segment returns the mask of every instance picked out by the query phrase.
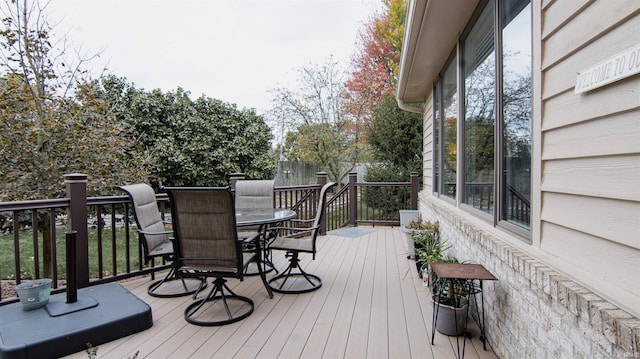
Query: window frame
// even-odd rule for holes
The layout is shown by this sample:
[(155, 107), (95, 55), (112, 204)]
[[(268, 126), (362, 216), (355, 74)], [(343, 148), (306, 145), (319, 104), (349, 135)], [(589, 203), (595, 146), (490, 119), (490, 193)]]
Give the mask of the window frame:
[(466, 203), (467, 192), (466, 179), (466, 165), (465, 161), (466, 157), (466, 111), (465, 104), (467, 103), (466, 94), (466, 74), (464, 70), (465, 62), (465, 41), (469, 36), (484, 11), (486, 6), (492, 5), (494, 8), (492, 23), (493, 23), (493, 35), (494, 77), (499, 73), (495, 59), (499, 55), (495, 52), (497, 47), (495, 14), (496, 12), (496, 3), (501, 0), (484, 0), (479, 3), (467, 25), (461, 35), (459, 40), (460, 54), (459, 67), (460, 79), (458, 84), (459, 97), (461, 98), (459, 112), (460, 141), (458, 148), (460, 167), (460, 185), (458, 191), (460, 193), (459, 200), (459, 205), (461, 209), (470, 212), (486, 221), (496, 225), (497, 199), (496, 194), (497, 188), (496, 174), (498, 170), (496, 167), (497, 160), (496, 153), (496, 143), (497, 139), (496, 124), (499, 120), (497, 110), (500, 95), (497, 86), (497, 79), (494, 78), (494, 86), (493, 90), (494, 98), (494, 107), (493, 111), (494, 115), (494, 139), (493, 178), (492, 182), (493, 200), (493, 204), (491, 212), (484, 211)]
[[(437, 151), (439, 157), (437, 160), (438, 170), (437, 168), (438, 176), (434, 176), (434, 180), (438, 181), (438, 185), (433, 187), (433, 192), (437, 197), (453, 204), (457, 203), (459, 194), (457, 188), (459, 180), (459, 171), (456, 167), (456, 194), (453, 198), (445, 194), (444, 171), (444, 147), (445, 149), (444, 132), (445, 109), (444, 102), (444, 75), (449, 66), (454, 65), (456, 72), (456, 93), (458, 105), (457, 111), (459, 115), (459, 72), (459, 68), (460, 64), (458, 51), (459, 47), (457, 43), (447, 58), (441, 71), (438, 75), (434, 88), (438, 88), (439, 97), (437, 100), (434, 95), (434, 101), (439, 100), (440, 102), (437, 108), (440, 112), (438, 117), (440, 122), (438, 126), (438, 142), (433, 141), (434, 145), (437, 143), (439, 147)], [(456, 146), (459, 146), (459, 124), (460, 120), (458, 115), (457, 121), (456, 134)], [(458, 163), (456, 158), (456, 166), (458, 167)]]
[[(502, 8), (502, 0), (482, 0), (477, 6), (472, 16), (464, 30), (459, 37), (457, 43), (438, 76), (433, 86), (433, 121), (439, 120), (437, 127), (434, 123), (434, 137), (433, 146), (434, 156), (434, 171), (432, 192), (434, 196), (457, 205), (461, 209), (483, 219), (495, 227), (503, 228), (517, 235), (526, 242), (531, 243), (532, 233), (531, 224), (528, 229), (509, 222), (504, 216), (506, 209), (503, 203), (505, 195), (502, 188), (506, 186), (506, 180), (502, 174), (506, 168), (503, 160), (504, 150), (504, 98), (503, 87), (504, 83), (503, 68), (503, 50), (502, 33), (503, 23), (501, 14)], [(465, 203), (465, 163), (465, 91), (463, 67), (464, 56), (463, 45), (464, 40), (475, 25), (483, 11), (489, 5), (493, 5), (493, 34), (494, 38), (493, 53), (495, 62), (494, 79), (494, 140), (493, 209), (491, 213), (476, 208)], [(457, 85), (456, 94), (458, 103), (457, 128), (457, 149), (456, 164), (457, 168), (456, 195), (454, 199), (446, 195), (444, 187), (444, 162), (445, 158), (444, 149), (445, 145), (444, 136), (444, 74), (453, 61), (455, 61)], [(532, 213), (529, 211), (529, 221), (531, 222)], [(533, 110), (533, 98), (530, 105)], [(533, 168), (533, 159), (529, 168)], [(533, 177), (528, 180), (532, 183)], [(530, 139), (533, 140), (533, 132)]]

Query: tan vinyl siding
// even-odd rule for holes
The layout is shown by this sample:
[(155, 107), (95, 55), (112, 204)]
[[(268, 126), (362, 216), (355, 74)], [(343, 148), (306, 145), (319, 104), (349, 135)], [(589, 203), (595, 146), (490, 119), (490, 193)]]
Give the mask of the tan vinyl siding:
[(542, 34), (542, 38), (545, 39), (551, 35), (553, 31), (556, 31), (571, 20), (580, 10), (589, 4), (592, 0), (583, 0), (561, 1), (550, 0), (548, 1), (543, 1), (543, 8), (545, 16), (544, 19), (544, 25)]
[[(625, 304), (630, 307), (638, 308), (638, 281), (637, 274), (640, 261), (640, 252), (629, 247), (597, 237), (543, 221), (542, 232), (543, 236), (542, 245), (542, 250), (556, 255), (572, 270), (568, 273), (580, 282), (586, 283), (590, 287), (596, 287), (602, 296)], [(554, 240), (562, 237), (563, 240)]]
[[(605, 1), (593, 1), (589, 6), (574, 10), (572, 6), (559, 6), (560, 10), (566, 11), (575, 10), (580, 12), (571, 13), (557, 12), (553, 5), (543, 12), (543, 43), (544, 49), (542, 65), (543, 70), (559, 62), (592, 43), (599, 37), (619, 26), (628, 19), (629, 15), (638, 11), (639, 4), (638, 0), (627, 0)], [(636, 39), (629, 38), (629, 46), (633, 45)], [(591, 56), (583, 55), (585, 60)], [(567, 1), (558, 1), (555, 5)], [(551, 27), (555, 24), (560, 27)]]
[[(577, 95), (573, 92), (578, 74), (640, 44), (640, 0), (532, 0), (532, 72), (531, 225), (530, 236), (504, 221), (492, 221), (445, 196), (432, 193), (433, 163), (433, 115), (431, 91), (420, 92), (421, 97), (427, 97), (424, 119), (424, 189), (419, 196), (419, 209), (426, 218), (439, 221), (442, 237), (451, 247), (446, 253), (461, 260), (485, 265), (499, 280), (484, 289), (489, 331), (489, 343), (499, 357), (512, 358), (528, 356), (554, 358), (635, 358), (640, 350), (640, 280), (637, 276), (640, 263), (640, 73)], [(400, 69), (409, 70), (415, 82), (432, 80), (431, 72), (417, 71), (436, 59), (443, 58), (441, 41), (418, 43), (416, 52), (423, 56), (406, 59)], [(463, 34), (452, 28), (430, 28), (418, 20), (449, 14), (437, 6), (446, 4), (448, 0), (416, 0), (429, 12), (406, 26), (411, 30)], [(458, 187), (463, 183), (460, 158), (465, 155), (458, 151)], [(459, 131), (458, 144), (463, 139)]]
[(543, 170), (542, 189), (543, 193), (547, 191), (566, 193), (584, 196), (591, 196), (623, 200), (640, 201), (640, 191), (638, 181), (640, 177), (640, 155), (625, 155), (623, 156), (607, 156), (587, 158), (545, 161)]
[(576, 279), (635, 312), (640, 313), (640, 288), (636, 275), (640, 261), (640, 123), (640, 76), (636, 75), (579, 95), (573, 94), (577, 73), (637, 44), (640, 37), (640, 1), (634, 0), (600, 1), (549, 1), (542, 4), (542, 70), (541, 151), (541, 196), (540, 249), (555, 259), (554, 265)]
[[(582, 51), (565, 58), (563, 61), (545, 69), (545, 76), (554, 80), (545, 84), (544, 89), (543, 97), (547, 99), (561, 93), (573, 90), (576, 80), (576, 71), (580, 71), (586, 66), (584, 54), (587, 52), (592, 56), (599, 58), (606, 58), (611, 55), (622, 51), (635, 44), (640, 37), (640, 26), (631, 21), (626, 21), (591, 42)], [(572, 1), (563, 1), (563, 3), (572, 3)]]
[(637, 110), (616, 115), (609, 116), (590, 121), (546, 131), (543, 140), (544, 145), (543, 160), (548, 160), (566, 158), (574, 158), (626, 154), (636, 154), (640, 152), (640, 122)]
[[(581, 95), (574, 95), (572, 86), (571, 90), (549, 99), (543, 99), (542, 130), (544, 131), (558, 127), (572, 125), (577, 123), (618, 113), (634, 110), (636, 115), (640, 109), (640, 94), (638, 90), (640, 86), (640, 79), (638, 75)], [(599, 60), (584, 60), (585, 67)], [(546, 82), (554, 82), (554, 78), (543, 75)], [(573, 73), (583, 70), (583, 68), (577, 68)]]
[(543, 205), (541, 217), (543, 221), (562, 225), (571, 230), (585, 233), (637, 249), (640, 249), (640, 241), (635, 237), (629, 235), (629, 231), (640, 234), (640, 203), (632, 201), (620, 201), (613, 199), (581, 196), (580, 201), (575, 201), (575, 196), (568, 194), (546, 192), (543, 198)]

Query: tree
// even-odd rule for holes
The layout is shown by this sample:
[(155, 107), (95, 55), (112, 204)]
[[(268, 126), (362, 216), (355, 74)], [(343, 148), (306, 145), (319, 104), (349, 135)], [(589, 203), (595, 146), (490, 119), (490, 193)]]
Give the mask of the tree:
[(289, 132), (286, 137), (286, 144), (282, 148), (284, 156), (293, 161), (300, 160), (321, 166), (328, 174), (331, 180), (340, 183), (355, 166), (362, 156), (362, 145), (358, 142), (357, 129), (353, 121), (346, 116), (344, 100), (345, 91), (344, 82), (344, 73), (333, 59), (329, 58), (324, 64), (306, 66), (299, 69), (300, 78), (296, 90), (280, 88), (273, 90), (271, 117), (278, 127), (287, 128)]
[[(117, 135), (124, 129), (114, 121), (108, 105), (97, 96), (99, 84), (85, 77), (86, 73), (82, 69), (83, 64), (92, 58), (77, 58), (75, 64), (66, 60), (66, 45), (53, 41), (45, 13), (46, 5), (41, 7), (39, 2), (23, 1), (6, 1), (0, 6), (3, 27), (0, 31), (0, 68), (2, 72), (0, 79), (0, 160), (4, 164), (3, 180), (10, 190), (2, 195), (8, 200), (58, 198), (65, 196), (61, 178), (65, 173), (81, 172), (90, 174), (92, 179), (88, 188), (91, 194), (102, 194), (123, 178), (134, 179), (136, 174), (123, 154), (128, 151), (128, 144)], [(52, 276), (52, 256), (49, 211), (40, 215), (39, 229), (43, 231), (43, 276)]]
[(103, 80), (106, 91), (105, 95), (116, 109), (116, 118), (128, 126), (130, 131), (124, 135), (135, 145), (137, 155), (149, 166), (150, 182), (159, 181), (166, 185), (177, 186), (189, 185), (197, 186), (223, 185), (228, 184), (230, 172), (243, 172), (250, 178), (272, 178), (275, 168), (275, 161), (270, 153), (271, 132), (261, 116), (257, 115), (254, 110), (238, 110), (236, 106), (203, 96), (193, 101), (189, 97), (189, 93), (180, 88), (175, 91), (164, 93), (158, 89), (148, 92), (127, 83), (126, 79), (109, 76)]
[[(369, 136), (369, 143), (376, 161), (368, 167), (365, 180), (370, 182), (393, 181), (408, 181), (412, 172), (420, 172), (422, 165), (422, 117), (418, 114), (401, 110), (398, 106), (393, 96), (388, 96), (382, 101), (374, 114), (374, 118), (368, 130)], [(397, 216), (398, 210), (404, 208), (404, 204), (397, 199), (404, 197), (399, 193), (406, 191), (405, 189), (391, 188), (367, 188), (366, 204), (377, 209), (379, 214), (388, 218), (393, 218)]]
[(402, 41), (403, 41), (406, 4), (404, 0), (385, 0), (386, 11), (378, 17), (372, 18), (359, 33), (360, 49), (352, 59), (353, 72), (346, 84), (348, 90), (347, 99), (349, 113), (360, 122), (367, 126), (373, 118), (376, 109), (385, 98), (393, 94), (397, 79)]
[(0, 68), (4, 71), (0, 83), (2, 118), (2, 125), (0, 129), (1, 159), (7, 165), (4, 180), (12, 190), (4, 195), (10, 200), (56, 198), (64, 196), (63, 173), (82, 172), (92, 175), (92, 180), (89, 189), (94, 194), (101, 193), (117, 183), (116, 178), (136, 173), (124, 159), (123, 153), (128, 152), (128, 144), (117, 136), (124, 129), (114, 121), (108, 104), (99, 98), (99, 83), (86, 78), (81, 65), (89, 59), (77, 59), (74, 67), (65, 58), (66, 48), (56, 48), (52, 47), (51, 31), (42, 6), (37, 2), (31, 3), (24, 1), (5, 2), (1, 9), (3, 16), (3, 28), (0, 34), (2, 49), (0, 56)]
[[(401, 110), (392, 96), (387, 96), (376, 110), (374, 119), (369, 129), (369, 142), (372, 148), (376, 160), (382, 163), (384, 168), (388, 168), (393, 172), (388, 174), (387, 180), (406, 180), (412, 172), (419, 172), (422, 167), (422, 117), (418, 114)], [(384, 180), (379, 178), (370, 180)]]

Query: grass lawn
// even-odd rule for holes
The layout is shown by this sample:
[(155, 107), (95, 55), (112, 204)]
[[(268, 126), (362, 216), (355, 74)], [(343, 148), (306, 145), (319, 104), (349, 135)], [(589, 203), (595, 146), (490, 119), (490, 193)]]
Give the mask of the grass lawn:
[[(99, 254), (102, 253), (102, 276), (108, 276), (114, 274), (114, 256), (115, 258), (115, 272), (122, 273), (127, 271), (127, 248), (126, 233), (123, 227), (114, 229), (103, 229), (101, 246), (98, 241), (98, 229), (89, 229), (89, 262), (90, 278), (99, 278)], [(31, 279), (35, 277), (34, 242), (34, 235), (32, 230), (24, 230), (19, 233), (20, 266), (21, 279)], [(0, 235), (0, 280), (16, 280), (15, 255), (15, 247), (13, 234)], [(56, 233), (56, 256), (58, 275), (58, 279), (65, 279), (66, 273), (65, 232), (59, 229)], [(139, 267), (139, 248), (138, 236), (135, 230), (130, 230), (129, 237), (129, 265), (132, 271)], [(42, 232), (38, 232), (38, 251), (40, 276), (43, 276), (43, 251), (42, 246), (43, 236)]]

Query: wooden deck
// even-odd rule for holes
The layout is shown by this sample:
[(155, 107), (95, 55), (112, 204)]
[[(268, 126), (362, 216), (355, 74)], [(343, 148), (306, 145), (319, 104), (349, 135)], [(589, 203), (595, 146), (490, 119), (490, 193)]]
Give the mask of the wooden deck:
[[(255, 303), (255, 310), (252, 315), (240, 322), (221, 327), (201, 327), (188, 324), (183, 317), (184, 308), (192, 301), (191, 297), (171, 299), (154, 298), (147, 295), (148, 277), (125, 282), (124, 286), (152, 307), (154, 323), (153, 327), (143, 332), (98, 346), (97, 358), (130, 358), (138, 351), (138, 358), (449, 358), (455, 358), (456, 338), (436, 333), (435, 345), (430, 346), (432, 309), (428, 294), (417, 275), (414, 261), (407, 260), (400, 229), (387, 227), (358, 227), (346, 230), (338, 230), (319, 238), (319, 250), (315, 262), (306, 256), (302, 262), (307, 270), (322, 277), (324, 286), (314, 292), (297, 295), (274, 293), (274, 299), (269, 299), (266, 291), (258, 277), (248, 277), (243, 281), (231, 280), (230, 284), (236, 293), (251, 297)], [(496, 358), (491, 350), (484, 351), (479, 340), (479, 330), (471, 319), (468, 328), (473, 340), (467, 340), (465, 358)], [(279, 269), (285, 265), (284, 257), (278, 252), (275, 259)], [(87, 353), (81, 352), (67, 358), (87, 358)]]

